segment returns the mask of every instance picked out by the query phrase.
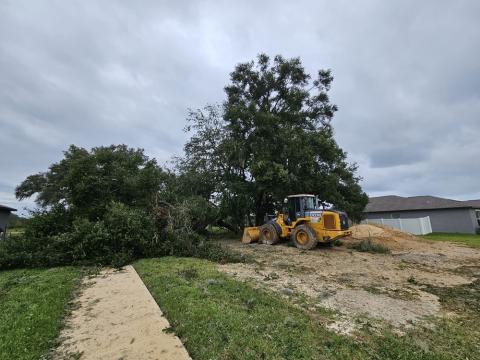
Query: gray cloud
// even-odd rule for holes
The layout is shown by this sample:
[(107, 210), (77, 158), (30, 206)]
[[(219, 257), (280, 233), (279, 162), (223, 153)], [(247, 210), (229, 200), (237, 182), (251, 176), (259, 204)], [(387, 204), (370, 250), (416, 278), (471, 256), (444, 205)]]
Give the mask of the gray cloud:
[(60, 159), (63, 151), (71, 143), (87, 147), (121, 142), (144, 149), (162, 163), (181, 151), (186, 136), (183, 131), (187, 109), (224, 100), (223, 87), (228, 81), (228, 75), (236, 63), (252, 59), (260, 52), (301, 57), (307, 70), (312, 73), (321, 68), (331, 68), (335, 76), (331, 98), (341, 108), (333, 122), (338, 142), (349, 154), (349, 159), (359, 164), (365, 190), (372, 195), (392, 193), (403, 195), (429, 194), (459, 198), (479, 198), (480, 159), (480, 29), (477, 25), (480, 3), (476, 1), (362, 1), (234, 2), (228, 1), (144, 1), (137, 4), (127, 1), (98, 2), (88, 1), (6, 1), (0, 2), (0, 193), (0, 203), (30, 207), (31, 202), (18, 203), (12, 198), (13, 188), (29, 174), (45, 170), (49, 164)]

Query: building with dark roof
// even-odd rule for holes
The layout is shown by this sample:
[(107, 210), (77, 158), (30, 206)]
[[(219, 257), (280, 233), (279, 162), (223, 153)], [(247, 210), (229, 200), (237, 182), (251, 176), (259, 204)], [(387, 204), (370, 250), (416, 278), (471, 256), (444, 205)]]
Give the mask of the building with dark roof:
[(478, 233), (480, 230), (480, 200), (474, 200), (462, 201), (436, 197), (432, 196), (423, 196), (405, 197), (390, 195), (389, 196), (371, 197), (364, 212), (366, 219), (388, 219), (419, 218), (429, 216), (433, 232), (468, 233)]
[(6, 206), (0, 204), (0, 239), (2, 236), (5, 237), (6, 232), (9, 218), (12, 211), (16, 211), (16, 209)]

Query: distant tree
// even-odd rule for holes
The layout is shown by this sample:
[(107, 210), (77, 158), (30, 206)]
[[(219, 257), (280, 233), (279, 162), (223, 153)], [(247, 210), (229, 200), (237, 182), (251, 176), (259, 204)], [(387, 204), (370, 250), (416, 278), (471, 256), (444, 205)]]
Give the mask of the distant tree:
[(45, 208), (56, 206), (63, 206), (76, 215), (85, 217), (91, 220), (102, 218), (107, 208), (113, 201), (122, 203), (128, 206), (149, 208), (166, 175), (158, 165), (155, 160), (149, 159), (144, 155), (143, 150), (129, 148), (125, 145), (115, 145), (104, 147), (97, 147), (89, 151), (83, 148), (72, 145), (64, 154), (64, 158), (60, 161), (51, 165), (48, 171), (28, 176), (16, 189), (16, 197), (20, 200), (36, 195), (36, 202), (40, 207)]
[(21, 228), (27, 224), (28, 220), (28, 218), (22, 216), (16, 215), (18, 214), (11, 213), (9, 218), (8, 225), (8, 226), (10, 229), (15, 228)]
[(357, 166), (347, 162), (345, 153), (334, 140), (331, 121), (338, 107), (331, 103), (328, 94), (333, 78), (330, 70), (320, 70), (314, 80), (305, 72), (299, 58), (287, 59), (277, 55), (272, 62), (266, 54), (260, 54), (256, 62), (240, 63), (231, 74), (231, 83), (225, 87), (227, 98), (222, 107), (209, 106), (190, 114), (187, 130), (193, 133), (185, 148), (185, 157), (179, 164), (185, 173), (193, 173), (201, 179), (196, 185), (198, 191), (200, 183), (204, 191), (202, 196), (209, 197), (217, 203), (221, 210), (220, 214), (236, 224), (238, 230), (246, 223), (262, 224), (265, 214), (272, 212), (288, 194), (304, 192), (317, 194), (324, 201), (346, 210), (354, 218), (359, 218), (368, 198), (359, 185), (360, 178), (356, 175)]

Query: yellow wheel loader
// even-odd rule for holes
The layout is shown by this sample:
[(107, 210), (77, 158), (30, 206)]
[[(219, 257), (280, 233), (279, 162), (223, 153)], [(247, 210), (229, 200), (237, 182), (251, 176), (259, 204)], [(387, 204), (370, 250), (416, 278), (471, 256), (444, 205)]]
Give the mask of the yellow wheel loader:
[(271, 245), (276, 243), (283, 239), (290, 239), (297, 248), (308, 250), (313, 248), (319, 243), (333, 244), (335, 240), (352, 234), (349, 228), (347, 215), (344, 212), (320, 209), (317, 199), (314, 195), (306, 194), (289, 195), (285, 201), (287, 207), (273, 219), (269, 220), (263, 225), (259, 227), (245, 227), (242, 239), (242, 243), (250, 243), (256, 241), (265, 244)]

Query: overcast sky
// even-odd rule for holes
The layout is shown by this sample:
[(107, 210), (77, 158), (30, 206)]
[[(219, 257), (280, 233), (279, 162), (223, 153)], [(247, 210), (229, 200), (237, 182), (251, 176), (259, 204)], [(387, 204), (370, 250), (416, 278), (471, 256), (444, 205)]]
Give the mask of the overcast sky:
[(0, 203), (20, 208), (31, 206), (31, 201), (17, 202), (13, 195), (15, 186), (30, 174), (46, 170), (51, 163), (59, 160), (69, 144), (87, 147), (123, 143), (143, 149), (162, 164), (181, 152), (186, 136), (183, 131), (187, 109), (224, 101), (223, 89), (235, 64), (253, 59), (260, 52), (288, 57), (299, 56), (310, 74), (322, 68), (331, 68), (335, 77), (331, 95), (339, 110), (333, 121), (337, 141), (348, 152), (350, 161), (358, 163), (364, 190), (370, 195), (434, 195), (462, 199), (480, 198), (480, 1), (424, 1), (180, 1), (42, 1), (0, 0)]

